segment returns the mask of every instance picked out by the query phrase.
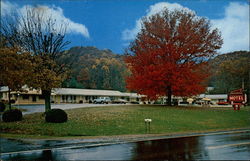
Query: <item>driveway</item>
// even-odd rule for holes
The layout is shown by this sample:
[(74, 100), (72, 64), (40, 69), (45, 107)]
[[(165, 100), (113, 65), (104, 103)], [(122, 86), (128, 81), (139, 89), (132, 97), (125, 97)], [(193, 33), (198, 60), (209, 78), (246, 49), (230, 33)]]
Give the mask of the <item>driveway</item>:
[[(52, 104), (51, 107), (52, 109), (57, 108), (65, 110), (66, 109), (83, 108), (91, 107), (95, 107), (110, 106), (117, 106), (117, 104)], [(29, 114), (39, 112), (45, 112), (45, 105), (19, 105), (21, 106), (17, 106), (15, 107), (24, 109), (28, 110), (22, 113), (25, 115), (25, 114)], [(123, 105), (125, 104), (119, 104), (119, 106)]]

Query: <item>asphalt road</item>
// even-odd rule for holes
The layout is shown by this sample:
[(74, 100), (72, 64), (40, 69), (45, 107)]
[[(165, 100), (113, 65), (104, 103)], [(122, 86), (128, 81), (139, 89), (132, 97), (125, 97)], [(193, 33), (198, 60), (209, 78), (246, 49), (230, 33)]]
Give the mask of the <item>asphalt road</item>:
[(125, 142), (121, 140), (115, 140), (111, 141), (94, 139), (86, 141), (82, 140), (64, 140), (59, 141), (51, 140), (33, 140), (29, 139), (25, 140), (10, 140), (1, 138), (1, 159), (4, 160), (155, 160), (163, 159), (172, 160), (250, 160), (250, 130), (242, 132), (211, 134), (203, 134), (200, 136), (190, 136), (174, 138), (160, 139), (154, 140)]

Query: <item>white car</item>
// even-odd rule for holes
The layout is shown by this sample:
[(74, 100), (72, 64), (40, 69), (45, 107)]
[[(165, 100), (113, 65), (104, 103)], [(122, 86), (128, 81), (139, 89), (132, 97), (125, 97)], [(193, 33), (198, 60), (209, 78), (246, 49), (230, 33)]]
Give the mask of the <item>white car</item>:
[(103, 104), (106, 103), (107, 104), (111, 102), (111, 99), (108, 97), (100, 97), (96, 99), (95, 98), (93, 102), (96, 104), (99, 103)]
[(121, 104), (125, 104), (129, 102), (123, 99), (117, 99), (119, 100), (114, 100), (113, 103)]

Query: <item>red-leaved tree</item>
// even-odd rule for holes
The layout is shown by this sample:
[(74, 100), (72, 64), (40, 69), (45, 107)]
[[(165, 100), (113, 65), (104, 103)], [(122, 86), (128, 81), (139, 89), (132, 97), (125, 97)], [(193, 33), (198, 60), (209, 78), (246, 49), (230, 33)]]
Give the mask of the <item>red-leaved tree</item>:
[(210, 23), (207, 19), (196, 16), (194, 13), (186, 10), (180, 10), (170, 11), (166, 9), (165, 10), (150, 17), (145, 17), (142, 21), (142, 29), (137, 35), (135, 40), (131, 43), (129, 48), (127, 51), (127, 56), (125, 60), (128, 66), (131, 71), (131, 75), (127, 79), (127, 88), (138, 92), (138, 93), (147, 95), (151, 99), (155, 99), (161, 96), (168, 96), (168, 105), (171, 105), (171, 96), (188, 96), (198, 94), (204, 91), (204, 81), (208, 76), (208, 70), (203, 66), (206, 66), (206, 61), (217, 52), (215, 51), (220, 48), (223, 43), (221, 36), (217, 29), (211, 29)]

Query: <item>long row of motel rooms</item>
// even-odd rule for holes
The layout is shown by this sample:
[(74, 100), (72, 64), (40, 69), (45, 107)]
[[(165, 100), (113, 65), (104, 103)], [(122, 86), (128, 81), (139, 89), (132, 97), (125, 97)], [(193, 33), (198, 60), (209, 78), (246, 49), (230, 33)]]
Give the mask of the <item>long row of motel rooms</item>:
[[(65, 88), (56, 88), (52, 90), (51, 98), (51, 102), (56, 104), (65, 103), (89, 103), (93, 102), (93, 100), (99, 97), (109, 97), (114, 101), (121, 99), (126, 100), (127, 102), (144, 104), (142, 103), (150, 103), (147, 101), (145, 101), (146, 96), (144, 95), (140, 95), (136, 93), (128, 93), (112, 90), (103, 90), (87, 89)], [(40, 90), (31, 89), (27, 88), (25, 88), (21, 91), (11, 91), (11, 99), (13, 104), (44, 104), (44, 98), (42, 95)], [(200, 94), (200, 95), (194, 97), (195, 100), (209, 100), (215, 104), (222, 101), (227, 101), (227, 94), (208, 95), (204, 94)], [(7, 101), (8, 101), (8, 87), (0, 87), (0, 100)], [(182, 102), (186, 102), (190, 99), (186, 98), (178, 97), (172, 97), (173, 101), (175, 100), (179, 104)], [(157, 100), (163, 103), (166, 101), (166, 97), (164, 97)]]
[[(129, 102), (136, 102), (140, 103), (141, 101), (142, 95), (140, 95), (136, 93), (128, 93), (112, 90), (102, 90), (86, 89), (64, 88), (56, 88), (52, 90), (51, 98), (51, 102), (54, 103), (58, 104), (63, 103), (88, 103), (93, 102), (93, 100), (99, 97), (110, 97), (112, 101), (113, 100), (123, 99)], [(11, 99), (14, 104), (44, 104), (44, 98), (41, 93), (41, 90), (32, 89), (26, 88), (25, 88), (21, 91), (11, 91)], [(0, 100), (8, 101), (8, 87), (1, 87), (0, 92)]]

